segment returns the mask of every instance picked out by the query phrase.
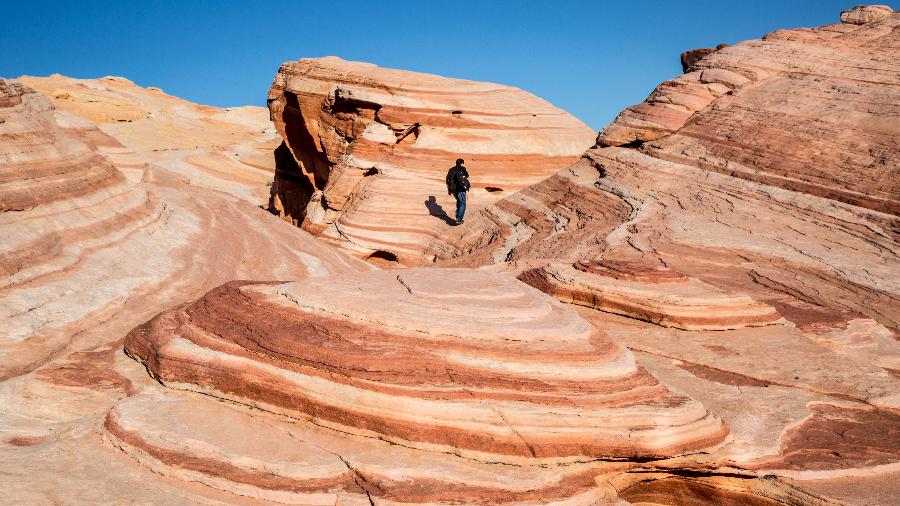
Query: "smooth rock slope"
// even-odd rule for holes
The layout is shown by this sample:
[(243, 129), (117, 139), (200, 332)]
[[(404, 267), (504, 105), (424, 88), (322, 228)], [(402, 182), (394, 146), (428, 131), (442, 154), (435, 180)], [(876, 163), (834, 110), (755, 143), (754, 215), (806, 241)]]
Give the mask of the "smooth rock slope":
[[(896, 120), (900, 103), (900, 15), (882, 7), (858, 7), (843, 13), (843, 23), (816, 28), (774, 31), (763, 38), (705, 52), (680, 76), (662, 84), (642, 103), (627, 109), (598, 135), (597, 143), (579, 162), (549, 178), (485, 208), (426, 249), (443, 266), (485, 266), (509, 272), (566, 302), (577, 304), (579, 313), (634, 352), (637, 362), (660, 379), (699, 400), (728, 423), (734, 440), (709, 456), (704, 465), (710, 475), (752, 470), (783, 477), (796, 487), (821, 498), (857, 504), (888, 504), (900, 497), (900, 463), (893, 437), (868, 438), (866, 434), (894, 434), (900, 403), (900, 257), (897, 183), (900, 179), (900, 124)], [(619, 497), (680, 505), (699, 489), (712, 491), (723, 476), (708, 481), (658, 476)], [(648, 476), (662, 469), (650, 465)]]
[(165, 308), (200, 296), (214, 286), (237, 277), (262, 276), (275, 279), (298, 279), (343, 271), (366, 270), (369, 266), (325, 247), (309, 235), (235, 197), (193, 186), (162, 168), (153, 166), (154, 183), (134, 183), (106, 155), (111, 148), (124, 155), (129, 151), (85, 119), (55, 108), (48, 98), (21, 84), (0, 79), (0, 400), (0, 470), (5, 502), (20, 504), (65, 503), (106, 503), (124, 498), (140, 503), (204, 502), (212, 500), (208, 492), (190, 487), (140, 486), (150, 475), (125, 455), (97, 439), (97, 428), (115, 401), (147, 387), (146, 374), (122, 354), (122, 336)]
[[(125, 156), (166, 169), (185, 178), (192, 185), (225, 192), (259, 206), (267, 203), (274, 175), (275, 159), (272, 152), (282, 141), (268, 119), (266, 108), (254, 106), (222, 108), (201, 105), (169, 95), (157, 88), (144, 88), (122, 77), (107, 77), (96, 79), (76, 79), (56, 74), (48, 77), (23, 76), (18, 80), (49, 97), (58, 109), (69, 112), (95, 123), (99, 129), (129, 149)], [(126, 161), (119, 149), (106, 149), (103, 153), (114, 159), (121, 168)], [(145, 173), (124, 168), (123, 173), (139, 182)]]
[(286, 145), (281, 150), (271, 206), (284, 218), (358, 256), (413, 265), (423, 263), (423, 246), (445, 232), (456, 207), (452, 198), (447, 196), (444, 177), (457, 158), (466, 159), (474, 189), (469, 194), (469, 209), (476, 210), (544, 178), (571, 163), (592, 143), (592, 130), (571, 115), (534, 96), (516, 88), (391, 69), (330, 57), (286, 62), (279, 70), (269, 94), (271, 116)]
[(770, 325), (784, 321), (773, 307), (758, 303), (747, 296), (724, 293), (712, 286), (663, 266), (649, 267), (640, 263), (603, 261), (599, 262), (580, 261), (573, 264), (552, 264), (524, 272), (518, 277), (527, 283), (566, 302), (577, 304), (650, 322), (662, 326), (690, 330), (727, 330), (750, 326)]
[[(269, 108), (285, 140), (255, 132), (258, 108), (242, 127), (231, 111), (207, 109), (114, 79), (81, 81), (50, 77), (52, 101), (20, 83), (0, 80), (0, 480), (4, 501), (14, 504), (300, 504), (345, 505), (458, 504), (727, 504), (780, 505), (897, 504), (900, 493), (900, 222), (896, 213), (900, 88), (900, 15), (882, 6), (858, 6), (841, 13), (841, 24), (774, 32), (761, 39), (685, 53), (686, 74), (660, 85), (645, 102), (625, 110), (578, 160), (573, 143), (584, 127), (547, 104), (515, 89), (390, 70), (328, 58), (288, 63), (276, 79)], [(474, 173), (473, 207), (463, 227), (444, 228), (443, 174), (460, 151)], [(273, 148), (277, 170), (271, 205), (320, 239), (255, 206), (245, 155)], [(412, 264), (437, 260), (432, 268), (378, 270), (338, 249), (375, 262)], [(216, 152), (239, 154), (237, 165), (207, 156)]]

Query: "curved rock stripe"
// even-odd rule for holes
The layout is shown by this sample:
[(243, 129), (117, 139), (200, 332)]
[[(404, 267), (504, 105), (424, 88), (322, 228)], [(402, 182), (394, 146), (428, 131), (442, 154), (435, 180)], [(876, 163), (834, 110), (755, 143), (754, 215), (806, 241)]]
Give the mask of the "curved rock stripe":
[(339, 254), (254, 207), (202, 189), (185, 185), (159, 170), (159, 185), (134, 184), (94, 142), (129, 151), (86, 120), (55, 109), (47, 98), (20, 84), (0, 80), (0, 237), (0, 375), (0, 379), (26, 373), (61, 352), (88, 329), (123, 320), (126, 329), (166, 307), (197, 296), (240, 273), (258, 272), (273, 277), (321, 276), (333, 271), (368, 268), (364, 264)]
[(565, 302), (577, 304), (650, 322), (660, 326), (691, 330), (725, 330), (785, 322), (774, 307), (756, 302), (749, 296), (724, 292), (694, 278), (690, 278), (666, 267), (651, 267), (635, 262), (616, 262), (608, 261), (592, 262), (582, 261), (574, 264), (553, 263), (541, 268), (529, 270), (519, 275), (519, 279)]
[(897, 215), (900, 211), (896, 181), (900, 180), (900, 156), (895, 144), (900, 132), (896, 118), (900, 101), (900, 44), (897, 34), (900, 16), (884, 6), (860, 6), (840, 15), (845, 24), (819, 28), (776, 31), (759, 40), (752, 40), (719, 49), (699, 60), (688, 73), (661, 84), (643, 103), (628, 108), (598, 134), (598, 147), (648, 143), (643, 152), (653, 157)]
[[(114, 138), (119, 148), (98, 144), (102, 152), (112, 159), (127, 176), (137, 182), (143, 179), (147, 162), (182, 176), (192, 185), (224, 192), (258, 206), (267, 204), (273, 177), (275, 160), (272, 152), (282, 142), (270, 121), (266, 108), (253, 106), (222, 108), (200, 105), (167, 94), (157, 88), (141, 87), (122, 77), (107, 77), (96, 79), (77, 79), (55, 74), (48, 77), (23, 76), (18, 80), (50, 98), (57, 108), (95, 123), (105, 138)], [(130, 149), (122, 153), (121, 144)], [(152, 170), (147, 176), (148, 181), (153, 178)]]
[(253, 413), (199, 396), (169, 392), (162, 394), (144, 394), (120, 401), (104, 421), (105, 436), (110, 442), (156, 472), (184, 480), (198, 481), (236, 494), (286, 503), (317, 504), (353, 503), (369, 504), (368, 499), (400, 504), (499, 504), (594, 504), (611, 502), (594, 484), (595, 466), (588, 464), (561, 466), (516, 466), (494, 463), (481, 463), (449, 454), (414, 450), (374, 439), (352, 436), (304, 422), (288, 423), (260, 413)]
[(550, 298), (504, 274), (483, 271), (430, 269), (372, 272), (315, 283), (299, 282), (281, 285), (223, 285), (196, 302), (165, 313), (132, 331), (126, 340), (126, 351), (169, 387), (205, 392), (356, 434), (389, 440), (407, 446), (459, 454), (486, 461), (555, 463), (603, 458), (641, 458), (669, 456), (717, 446), (729, 432), (720, 420), (691, 399), (671, 391), (635, 365), (630, 353), (609, 340), (597, 329)]

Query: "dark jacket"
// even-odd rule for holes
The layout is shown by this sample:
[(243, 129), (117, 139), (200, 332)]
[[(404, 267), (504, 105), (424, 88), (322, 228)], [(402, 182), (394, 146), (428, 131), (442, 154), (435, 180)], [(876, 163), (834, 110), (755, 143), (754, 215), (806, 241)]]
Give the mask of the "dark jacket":
[(465, 192), (469, 190), (470, 184), (468, 178), (469, 176), (465, 166), (453, 166), (448, 172), (446, 179), (447, 188), (449, 194), (453, 195), (460, 192)]

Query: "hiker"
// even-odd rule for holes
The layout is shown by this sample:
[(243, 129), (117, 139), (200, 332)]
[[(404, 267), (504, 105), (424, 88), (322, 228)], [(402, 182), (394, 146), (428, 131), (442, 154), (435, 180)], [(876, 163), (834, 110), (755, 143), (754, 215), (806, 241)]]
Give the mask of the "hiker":
[(456, 159), (456, 165), (449, 170), (446, 179), (448, 194), (453, 195), (456, 200), (456, 225), (462, 225), (466, 208), (466, 193), (470, 187), (469, 176), (467, 170), (463, 165), (464, 159)]

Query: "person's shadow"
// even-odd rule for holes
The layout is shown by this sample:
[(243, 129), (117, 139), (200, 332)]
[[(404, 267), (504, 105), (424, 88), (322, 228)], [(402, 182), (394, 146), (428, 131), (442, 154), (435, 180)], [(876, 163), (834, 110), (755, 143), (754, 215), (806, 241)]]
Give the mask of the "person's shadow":
[(449, 225), (455, 224), (455, 220), (448, 216), (441, 206), (436, 200), (436, 197), (432, 195), (425, 201), (425, 205), (428, 210), (430, 215), (441, 219)]

